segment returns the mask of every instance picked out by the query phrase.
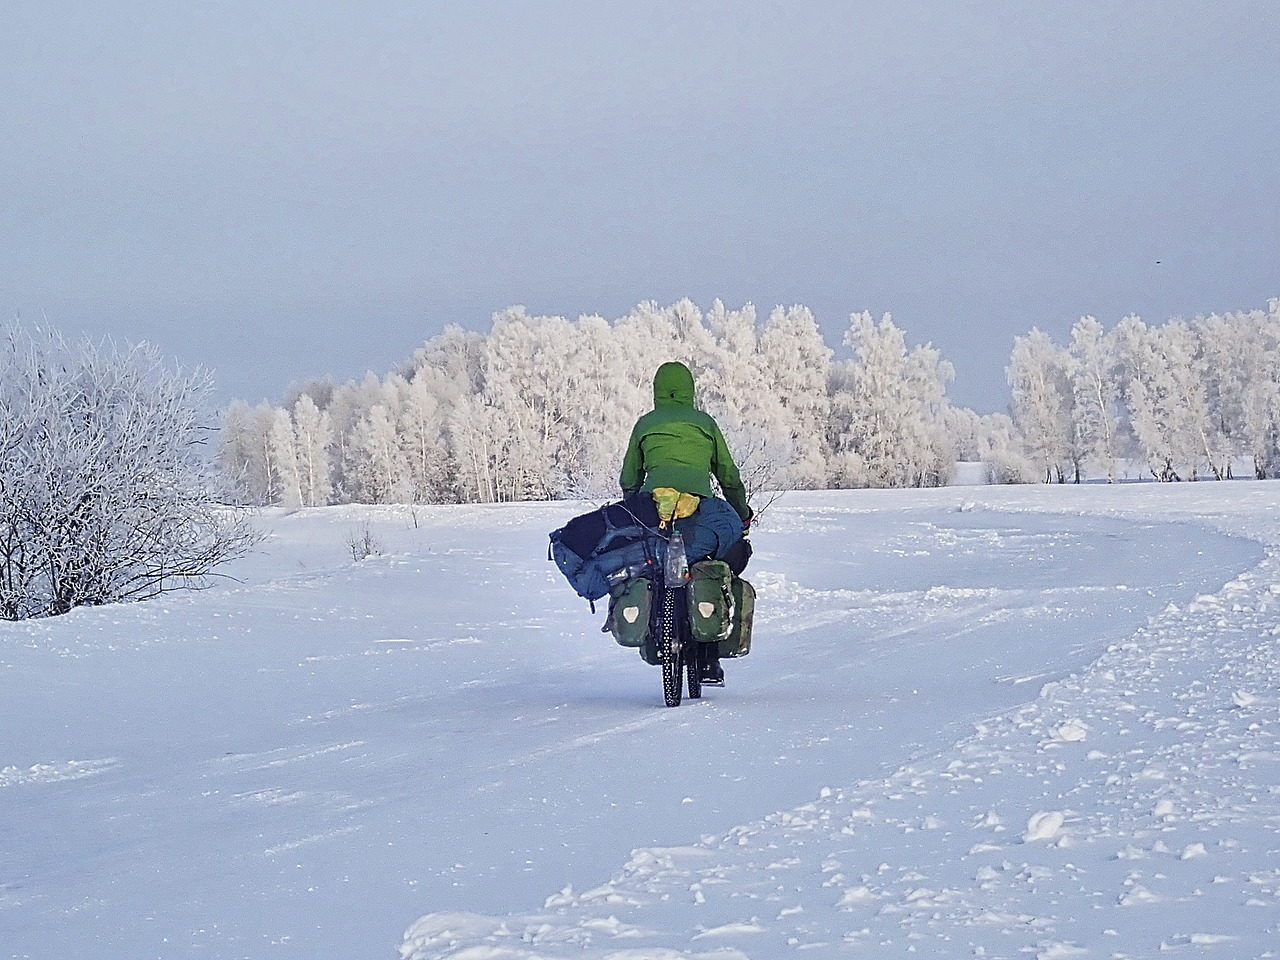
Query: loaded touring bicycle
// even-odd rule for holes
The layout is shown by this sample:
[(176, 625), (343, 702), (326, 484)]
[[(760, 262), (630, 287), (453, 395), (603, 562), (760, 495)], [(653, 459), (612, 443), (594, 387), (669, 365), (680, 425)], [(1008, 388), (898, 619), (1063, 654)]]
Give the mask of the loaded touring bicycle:
[(605, 626), (619, 645), (636, 649), (647, 663), (661, 667), (665, 705), (678, 706), (686, 688), (690, 698), (700, 698), (704, 683), (722, 684), (718, 661), (746, 656), (750, 652), (755, 593), (750, 583), (739, 576), (751, 551), (741, 536), (741, 525), (729, 505), (714, 498), (690, 498), (664, 516), (659, 498), (638, 494), (579, 517), (552, 533), (549, 553), (579, 595), (593, 604), (608, 598), (608, 615)]

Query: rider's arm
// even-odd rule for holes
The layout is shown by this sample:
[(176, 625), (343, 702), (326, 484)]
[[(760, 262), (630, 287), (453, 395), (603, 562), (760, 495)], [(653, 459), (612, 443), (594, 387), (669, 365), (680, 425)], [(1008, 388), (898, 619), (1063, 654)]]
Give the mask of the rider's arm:
[(638, 422), (632, 431), (619, 479), (621, 489), (625, 495), (640, 491), (644, 480), (645, 474), (642, 451), (640, 446), (641, 430)]
[(714, 432), (714, 449), (712, 461), (712, 472), (723, 491), (725, 500), (731, 505), (745, 523), (751, 518), (752, 512), (748, 503), (746, 491), (738, 469), (728, 449), (722, 433), (716, 424)]

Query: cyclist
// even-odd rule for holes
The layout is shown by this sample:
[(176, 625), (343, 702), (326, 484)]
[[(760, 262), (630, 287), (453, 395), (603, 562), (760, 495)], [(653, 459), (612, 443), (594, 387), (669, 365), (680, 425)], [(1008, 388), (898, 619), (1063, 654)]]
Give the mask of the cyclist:
[[(673, 508), (682, 494), (700, 498), (713, 498), (710, 477), (714, 476), (741, 524), (738, 539), (747, 529), (753, 516), (744, 485), (719, 426), (710, 415), (694, 407), (694, 378), (686, 365), (677, 361), (661, 364), (654, 377), (654, 409), (641, 416), (632, 430), (619, 479), (624, 495), (657, 491), (660, 509), (665, 497)], [(703, 671), (704, 682), (723, 683), (723, 673), (714, 644), (708, 644), (710, 657)], [(734, 559), (722, 552), (718, 555), (736, 567)], [(745, 567), (745, 556), (737, 562)]]

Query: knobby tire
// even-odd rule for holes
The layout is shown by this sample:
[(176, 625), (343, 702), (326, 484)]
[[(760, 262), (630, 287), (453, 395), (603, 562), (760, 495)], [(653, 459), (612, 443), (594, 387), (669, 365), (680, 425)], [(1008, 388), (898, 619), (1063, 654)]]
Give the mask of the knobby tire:
[(682, 652), (681, 633), (677, 616), (676, 589), (664, 586), (660, 587), (661, 595), (659, 613), (658, 649), (662, 670), (664, 701), (667, 707), (680, 706), (682, 695)]
[(686, 670), (688, 695), (690, 699), (701, 699), (701, 689), (702, 653), (701, 644), (693, 641), (691, 637), (689, 642), (685, 645), (682, 658), (685, 662)]

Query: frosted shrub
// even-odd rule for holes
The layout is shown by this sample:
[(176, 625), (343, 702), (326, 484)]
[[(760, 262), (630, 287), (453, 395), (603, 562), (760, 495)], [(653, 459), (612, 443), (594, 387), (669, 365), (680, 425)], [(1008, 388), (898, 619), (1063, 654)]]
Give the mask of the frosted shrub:
[(86, 342), (72, 345), (57, 335), (10, 324), (0, 339), (0, 619), (14, 620), (65, 613), (77, 606), (147, 598), (175, 588), (198, 586), (220, 562), (243, 553), (255, 538), (243, 515), (221, 507), (214, 496), (205, 463), (198, 454), (204, 433), (197, 419), (211, 389), (207, 374), (166, 367), (152, 347), (144, 345), (119, 350)]
[[(378, 556), (382, 554), (382, 545), (373, 533), (371, 527), (366, 523), (361, 530), (354, 530), (348, 533), (345, 543), (352, 555), (353, 561), (358, 562), (373, 556)], [(416, 526), (416, 513), (414, 519)]]
[(983, 461), (985, 483), (990, 484), (1019, 484), (1034, 483), (1041, 479), (1037, 466), (1025, 456), (1012, 449), (1005, 448), (992, 450)]

